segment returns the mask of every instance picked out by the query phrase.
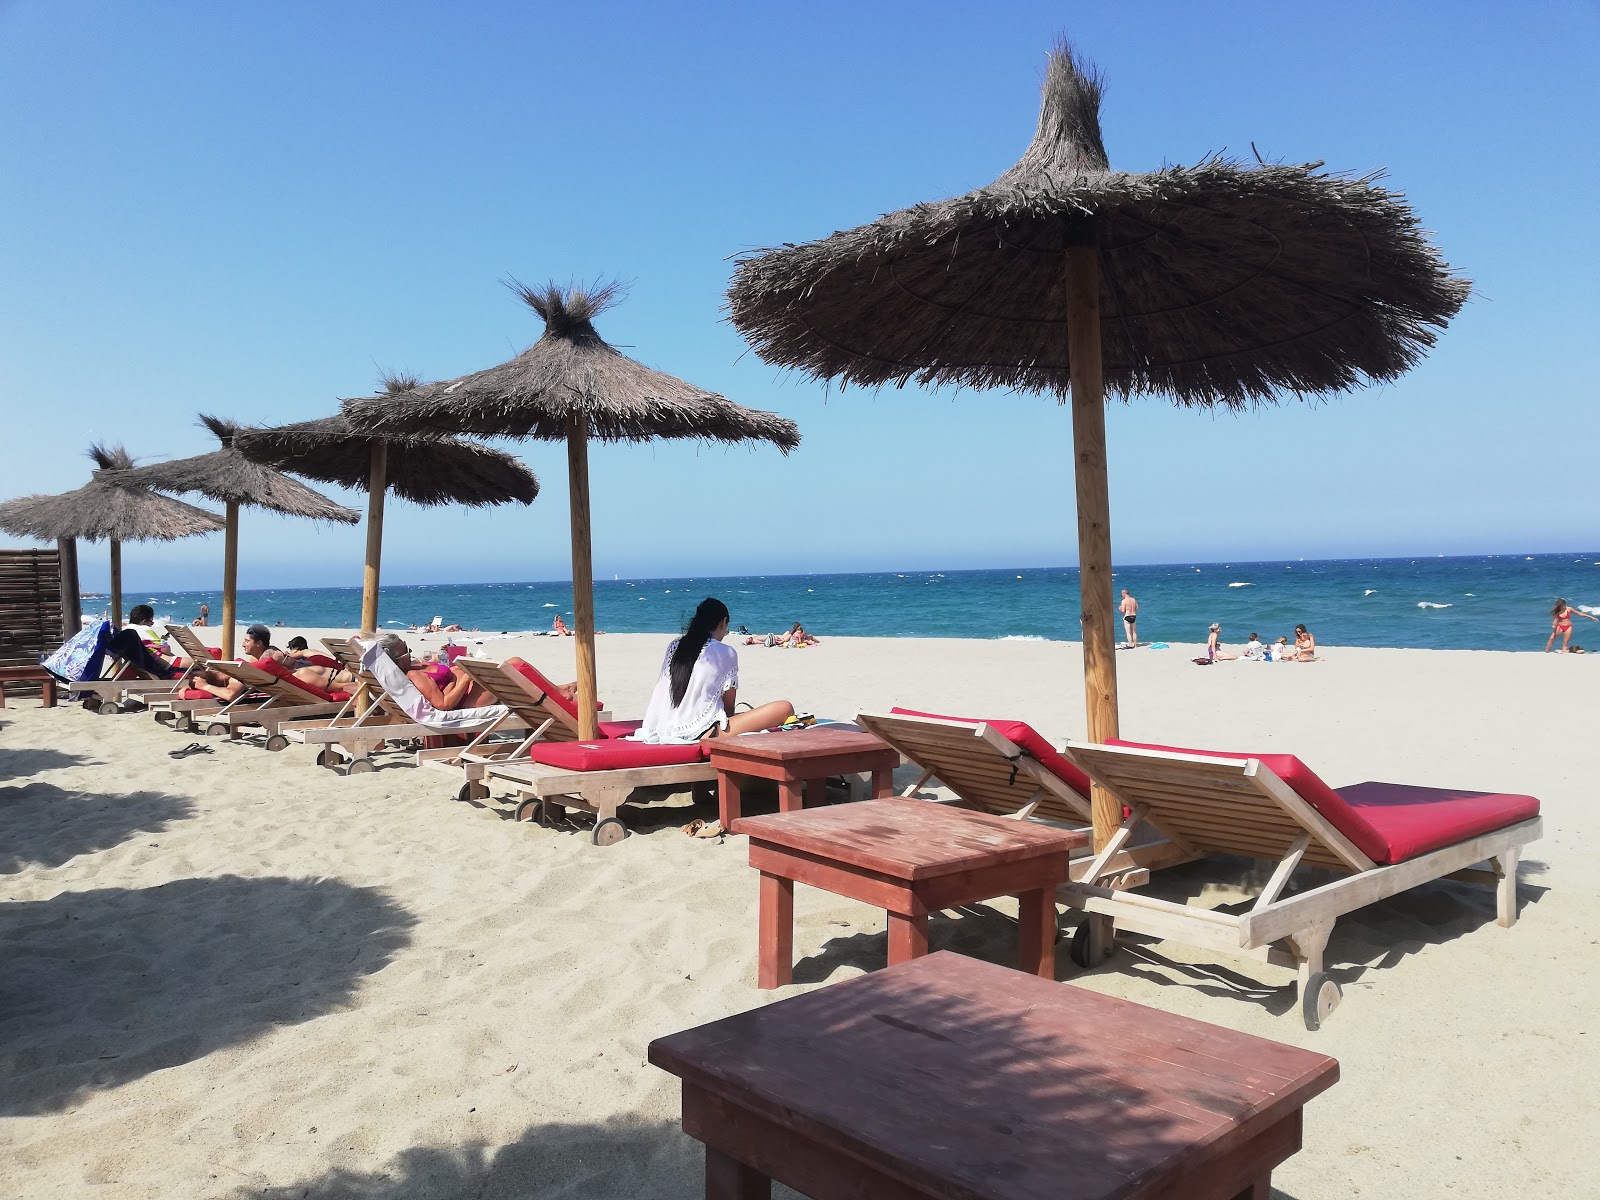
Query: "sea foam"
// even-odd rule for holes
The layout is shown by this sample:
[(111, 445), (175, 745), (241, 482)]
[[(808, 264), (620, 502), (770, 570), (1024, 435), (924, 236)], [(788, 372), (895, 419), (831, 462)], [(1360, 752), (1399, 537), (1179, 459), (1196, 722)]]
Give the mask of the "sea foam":
[(1439, 603), (1423, 601), (1418, 603), (1417, 607), (1425, 609), (1442, 609), (1454, 606), (1449, 603)]

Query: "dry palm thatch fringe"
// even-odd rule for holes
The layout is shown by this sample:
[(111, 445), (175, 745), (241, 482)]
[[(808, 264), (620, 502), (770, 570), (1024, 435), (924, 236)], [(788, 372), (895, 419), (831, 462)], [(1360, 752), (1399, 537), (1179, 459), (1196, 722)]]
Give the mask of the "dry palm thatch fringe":
[(224, 529), (222, 517), (136, 486), (115, 482), (118, 475), (133, 467), (133, 461), (123, 448), (94, 444), (88, 453), (99, 468), (88, 484), (71, 492), (52, 496), (32, 495), (0, 504), (0, 528), (10, 534), (49, 541), (64, 538), (119, 541), (170, 540)]
[(918, 205), (812, 243), (742, 255), (727, 296), (732, 321), (764, 360), (823, 379), (863, 385), (948, 384), (1068, 394), (1064, 250), (1073, 244), (1098, 246), (1104, 379), (1108, 394), (1165, 393), (1181, 404), (1241, 407), (1293, 394), (1330, 393), (1397, 377), (1416, 363), (1465, 301), (1471, 284), (1449, 272), (1401, 195), (1378, 186), (1376, 174), (1358, 177), (1320, 172), (1321, 163), (1248, 165), (1219, 158), (1144, 174), (1110, 170), (1100, 129), (1101, 79), (1063, 43), (1050, 56), (1037, 132), (1022, 158), (992, 184), (953, 199)]
[(380, 430), (428, 430), (547, 440), (566, 440), (572, 417), (586, 417), (588, 437), (604, 441), (641, 442), (662, 438), (734, 442), (771, 442), (787, 454), (801, 439), (795, 423), (775, 414), (750, 409), (626, 357), (603, 340), (594, 327), (593, 319), (616, 301), (622, 289), (617, 283), (532, 287), (510, 279), (507, 284), (545, 323), (544, 333), (532, 347), (506, 363), (450, 381), (424, 386), (402, 400), (383, 397), (347, 402), (343, 411), (359, 425)]
[(269, 466), (251, 460), (236, 448), (233, 440), (245, 427), (215, 416), (200, 415), (199, 422), (219, 438), (222, 448), (203, 455), (135, 468), (110, 480), (170, 492), (198, 492), (218, 502), (234, 502), (299, 517), (348, 523), (359, 522), (359, 514)]
[[(370, 451), (375, 440), (387, 444), (387, 491), (407, 500), (426, 505), (461, 504), (474, 506), (532, 502), (539, 493), (539, 481), (529, 469), (511, 455), (467, 439), (423, 434), (389, 434), (358, 427), (343, 414), (273, 428), (241, 430), (237, 440), (238, 449), (251, 459), (318, 480), (367, 491), (370, 480)], [(385, 378), (378, 398), (401, 398), (422, 385), (410, 376), (392, 375)]]

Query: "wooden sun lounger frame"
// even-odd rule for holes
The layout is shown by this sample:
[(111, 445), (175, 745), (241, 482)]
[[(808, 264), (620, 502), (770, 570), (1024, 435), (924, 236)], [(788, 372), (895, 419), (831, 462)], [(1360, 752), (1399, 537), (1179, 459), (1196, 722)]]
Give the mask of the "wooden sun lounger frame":
[[(166, 627), (166, 636), (177, 643), (188, 663), (178, 677), (159, 679), (142, 673), (136, 678), (111, 678), (67, 684), (68, 692), (75, 695), (86, 693), (101, 697), (97, 712), (111, 714), (127, 710), (130, 699), (148, 711), (159, 703), (161, 712), (171, 711), (163, 702), (176, 698), (194, 674), (212, 663), (210, 652), (187, 627), (168, 623)], [(113, 657), (113, 676), (125, 669), (139, 670), (122, 659)]]
[(467, 746), (418, 750), (416, 756), (417, 765), (454, 774), (462, 780), (456, 799), (465, 801), (485, 799), (490, 791), (484, 780), (488, 767), (526, 761), (529, 749), (537, 743), (576, 740), (580, 734), (576, 720), (518, 672), (501, 663), (463, 657), (455, 662), (497, 702), (508, 709), (508, 715), (477, 734)]
[[(1019, 746), (986, 724), (892, 713), (859, 713), (856, 721), (923, 771), (900, 795), (912, 798), (933, 779), (955, 792), (956, 800), (980, 811), (1017, 820), (1028, 820), (1080, 831), (1092, 827), (1090, 801)], [(1120, 887), (1135, 887), (1148, 881), (1149, 872), (1195, 857), (1153, 828), (1148, 837), (1119, 849), (1103, 866), (1102, 877), (1115, 879)], [(1082, 879), (1096, 858), (1090, 850), (1076, 850), (1069, 864), (1069, 879)]]
[[(322, 644), (343, 667), (357, 676), (359, 681), (351, 696), (330, 718), (285, 723), (277, 731), (291, 740), (320, 746), (316, 763), (346, 775), (367, 773), (377, 770), (371, 756), (389, 742), (438, 736), (441, 730), (413, 721), (385, 691), (379, 681), (361, 666), (361, 656), (349, 638), (322, 638)], [(502, 731), (520, 730), (523, 723), (512, 714), (491, 723)]]
[[(1509, 928), (1517, 919), (1516, 881), (1522, 847), (1542, 836), (1542, 820), (1536, 817), (1391, 865), (1376, 864), (1258, 759), (1226, 759), (1069, 741), (1068, 754), (1098, 784), (1115, 794), (1131, 811), (1084, 877), (1062, 887), (1060, 895), (1069, 905), (1135, 932), (1296, 968), (1302, 1016), (1308, 1029), (1317, 1030), (1340, 1000), (1340, 988), (1324, 971), (1324, 951), (1337, 918), (1426, 882), (1446, 878), (1495, 883), (1498, 925)], [(1190, 848), (1194, 856), (1232, 853), (1276, 863), (1267, 883), (1249, 912), (1233, 915), (1129, 892), (1112, 884), (1108, 864), (1141, 823), (1153, 816), (1176, 843)], [(1316, 866), (1344, 873), (1346, 877), (1286, 898), (1285, 890), (1298, 866)]]
[(627, 836), (627, 829), (617, 814), (637, 788), (690, 785), (699, 793), (702, 785), (713, 785), (717, 778), (716, 769), (707, 761), (665, 766), (635, 767), (601, 771), (578, 771), (526, 761), (486, 765), (486, 777), (508, 783), (521, 799), (514, 815), (519, 822), (531, 818), (545, 828), (564, 818), (566, 808), (577, 808), (593, 814), (597, 819), (591, 837), (595, 846), (613, 845)]
[[(211, 665), (219, 672), (237, 680), (245, 686), (245, 692), (210, 715), (203, 731), (209, 736), (225, 736), (235, 739), (245, 736), (245, 731), (254, 728), (266, 737), (265, 748), (276, 753), (287, 747), (289, 740), (282, 732), (282, 727), (289, 722), (336, 714), (346, 702), (324, 700), (296, 684), (247, 664), (234, 662), (219, 662)], [(264, 700), (252, 703), (247, 699), (252, 693), (265, 696)]]

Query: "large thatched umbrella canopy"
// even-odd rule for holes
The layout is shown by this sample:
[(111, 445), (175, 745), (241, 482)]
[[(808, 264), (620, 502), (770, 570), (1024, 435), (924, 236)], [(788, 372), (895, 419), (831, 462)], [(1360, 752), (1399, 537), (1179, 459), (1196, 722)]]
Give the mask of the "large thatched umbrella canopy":
[[(380, 433), (355, 425), (342, 413), (335, 416), (264, 429), (242, 430), (236, 444), (242, 453), (253, 460), (317, 480), (368, 491), (369, 499), (362, 624), (365, 633), (376, 630), (385, 495), (389, 492), (422, 505), (461, 504), (479, 506), (533, 502), (540, 488), (535, 475), (514, 457), (471, 440), (409, 433)], [(394, 375), (384, 380), (382, 396), (401, 397), (420, 385), (413, 379)]]
[[(1400, 197), (1374, 181), (1321, 173), (1320, 165), (1247, 165), (1218, 158), (1144, 174), (1110, 170), (1100, 131), (1100, 79), (1064, 45), (1049, 60), (1038, 130), (1021, 159), (992, 184), (952, 199), (916, 206), (817, 241), (749, 255), (738, 267), (728, 293), (732, 320), (763, 359), (822, 379), (867, 385), (950, 384), (1047, 392), (1073, 407), (1089, 737), (1101, 741), (1118, 732), (1103, 394), (1164, 393), (1180, 404), (1240, 406), (1394, 379), (1414, 364), (1465, 300), (1470, 285), (1449, 272)], [(1116, 822), (1116, 804), (1096, 794), (1096, 843), (1103, 844)]]
[(169, 492), (197, 492), (225, 504), (225, 549), (222, 610), (222, 657), (232, 658), (235, 639), (239, 508), (243, 504), (289, 515), (354, 524), (359, 521), (359, 514), (272, 468), (249, 459), (234, 446), (234, 440), (243, 428), (236, 423), (204, 414), (199, 421), (219, 439), (222, 447), (207, 454), (134, 468), (114, 480)]
[(98, 467), (88, 484), (71, 492), (52, 496), (29, 495), (0, 504), (0, 528), (11, 534), (45, 540), (106, 540), (110, 543), (111, 617), (114, 624), (121, 624), (121, 543), (125, 541), (168, 541), (224, 529), (224, 520), (214, 514), (126, 482), (124, 473), (135, 465), (124, 448), (93, 445), (88, 454)]
[(544, 322), (544, 333), (533, 346), (503, 365), (423, 388), (404, 398), (381, 397), (346, 405), (345, 412), (355, 423), (381, 430), (426, 430), (566, 441), (568, 450), (573, 552), (574, 609), (581, 737), (596, 736), (592, 567), (587, 445), (589, 440), (639, 442), (660, 438), (772, 443), (787, 454), (801, 439), (795, 423), (771, 413), (749, 409), (624, 356), (601, 338), (592, 322), (618, 298), (618, 286), (532, 288), (512, 281), (511, 287)]

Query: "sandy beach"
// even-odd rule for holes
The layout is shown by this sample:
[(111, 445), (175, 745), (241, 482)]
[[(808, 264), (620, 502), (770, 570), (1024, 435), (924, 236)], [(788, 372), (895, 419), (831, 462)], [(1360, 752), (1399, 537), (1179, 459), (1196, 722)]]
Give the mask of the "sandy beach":
[[(311, 750), (214, 741), (215, 752), (174, 762), (166, 753), (190, 740), (138, 715), (107, 717), (18, 699), (0, 717), (0, 1195), (24, 1197), (572, 1198), (699, 1197), (701, 1149), (678, 1130), (678, 1081), (644, 1063), (650, 1039), (882, 966), (884, 913), (809, 888), (797, 892), (796, 984), (772, 994), (756, 989), (755, 879), (741, 838), (691, 840), (677, 826), (698, 814), (687, 794), (628, 814), (633, 837), (601, 850), (585, 834), (511, 822), (506, 806), (457, 803), (449, 780), (393, 752), (376, 773), (345, 779), (313, 766)], [(1136, 937), (1087, 974), (1058, 954), (1059, 980), (1336, 1056), (1343, 1078), (1306, 1110), (1305, 1148), (1275, 1172), (1276, 1197), (1595, 1196), (1600, 911), (1599, 742), (1592, 733), (1600, 658), (1485, 652), (1327, 649), (1321, 663), (1191, 665), (1192, 647), (1119, 653), (1123, 736), (1236, 750), (1296, 752), (1335, 786), (1371, 779), (1533, 793), (1542, 800), (1546, 836), (1524, 858), (1521, 922), (1497, 929), (1492, 889), (1434, 883), (1340, 920), (1328, 952), (1345, 1001), (1319, 1033), (1300, 1025), (1291, 971)], [(1058, 743), (1083, 732), (1079, 647), (1057, 642), (830, 638), (804, 652), (741, 646), (741, 699), (791, 698), (798, 708), (841, 718), (894, 705), (1028, 721)], [(602, 700), (619, 718), (640, 715), (667, 638), (612, 634), (597, 641)], [(933, 920), (932, 945), (1011, 964), (1015, 930), (1004, 901)], [(1241, 898), (1238, 864), (1196, 864), (1158, 875), (1153, 893), (1205, 903)], [(560, 680), (572, 677), (572, 641), (530, 636), (471, 647), (488, 658), (518, 653)]]

